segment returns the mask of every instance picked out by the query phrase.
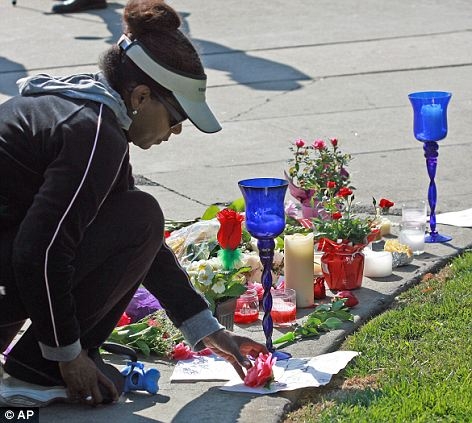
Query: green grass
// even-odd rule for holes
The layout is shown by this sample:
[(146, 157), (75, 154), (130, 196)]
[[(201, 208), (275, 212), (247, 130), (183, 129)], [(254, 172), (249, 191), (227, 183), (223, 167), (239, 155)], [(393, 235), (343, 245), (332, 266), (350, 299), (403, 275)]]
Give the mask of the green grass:
[(347, 367), (340, 377), (335, 378), (327, 389), (312, 390), (303, 399), (301, 408), (289, 414), (284, 422), (370, 422), (472, 422), (472, 252), (458, 258), (436, 275), (428, 275), (416, 286), (400, 295), (392, 308), (369, 322), (347, 340), (341, 349), (360, 351), (361, 355)]

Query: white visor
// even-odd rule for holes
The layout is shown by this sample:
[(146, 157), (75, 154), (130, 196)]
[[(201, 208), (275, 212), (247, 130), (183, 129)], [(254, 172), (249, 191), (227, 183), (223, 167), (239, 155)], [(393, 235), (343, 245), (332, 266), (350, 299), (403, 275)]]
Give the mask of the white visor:
[(171, 91), (191, 122), (200, 130), (206, 133), (213, 133), (221, 130), (221, 126), (207, 104), (205, 99), (206, 85), (206, 74), (200, 77), (190, 76), (169, 68), (169, 67), (159, 63), (148, 54), (138, 40), (131, 41), (127, 36), (123, 34), (117, 44), (125, 53), (138, 67), (159, 84)]

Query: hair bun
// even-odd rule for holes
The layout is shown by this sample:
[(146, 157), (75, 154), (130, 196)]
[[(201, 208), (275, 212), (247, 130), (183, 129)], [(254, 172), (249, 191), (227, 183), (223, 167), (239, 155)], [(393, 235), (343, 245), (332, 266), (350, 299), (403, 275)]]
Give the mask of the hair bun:
[(134, 38), (140, 38), (141, 35), (158, 31), (175, 31), (180, 27), (181, 21), (179, 16), (174, 9), (161, 0), (130, 0), (125, 7), (123, 17), (126, 28), (125, 32), (129, 34)]

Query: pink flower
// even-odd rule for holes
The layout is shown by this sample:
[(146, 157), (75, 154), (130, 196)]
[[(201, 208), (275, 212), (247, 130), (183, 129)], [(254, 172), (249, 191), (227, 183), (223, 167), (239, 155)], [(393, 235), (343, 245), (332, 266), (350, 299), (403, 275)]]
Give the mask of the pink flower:
[(177, 360), (184, 360), (188, 359), (193, 358), (194, 355), (189, 346), (186, 345), (182, 342), (178, 343), (180, 344), (175, 345), (171, 354), (172, 359)]
[(289, 200), (286, 204), (285, 207), (285, 214), (290, 217), (295, 218), (297, 217), (298, 211), (297, 207), (294, 202)]
[(251, 387), (260, 387), (270, 383), (274, 378), (273, 371), (273, 367), (276, 361), (275, 357), (273, 358), (271, 353), (267, 354), (259, 353), (259, 355), (256, 359), (253, 366), (248, 371), (244, 379), (244, 385)]
[(304, 147), (305, 143), (303, 139), (299, 138), (301, 139), (297, 139), (295, 142), (295, 145), (299, 148)]
[(338, 139), (336, 138), (330, 138), (330, 141), (333, 147), (336, 147), (338, 143)]
[(320, 150), (321, 150), (326, 148), (326, 145), (325, 141), (321, 140), (322, 139), (318, 139), (313, 142), (313, 148)]

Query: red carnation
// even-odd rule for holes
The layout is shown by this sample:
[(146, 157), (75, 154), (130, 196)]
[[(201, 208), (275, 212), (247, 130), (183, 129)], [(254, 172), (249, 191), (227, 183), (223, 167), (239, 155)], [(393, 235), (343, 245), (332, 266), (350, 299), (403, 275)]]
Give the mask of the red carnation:
[(332, 181), (328, 181), (327, 183), (327, 187), (328, 189), (335, 188), (336, 186), (336, 182)]
[(331, 214), (331, 218), (334, 220), (338, 220), (342, 218), (342, 213), (340, 212), (335, 212)]
[(231, 209), (226, 208), (217, 213), (217, 218), (220, 223), (220, 227), (217, 235), (217, 239), (220, 246), (224, 249), (235, 250), (239, 245), (241, 241), (242, 235), (242, 223), (244, 219), (242, 215)]
[(387, 209), (394, 206), (394, 202), (391, 201), (387, 199), (383, 198), (382, 198), (379, 203), (379, 207), (383, 209)]
[(340, 197), (346, 197), (352, 194), (353, 192), (350, 188), (344, 187), (342, 187), (338, 192), (336, 195)]
[(338, 139), (336, 138), (331, 138), (330, 141), (333, 147), (336, 147), (338, 143)]

